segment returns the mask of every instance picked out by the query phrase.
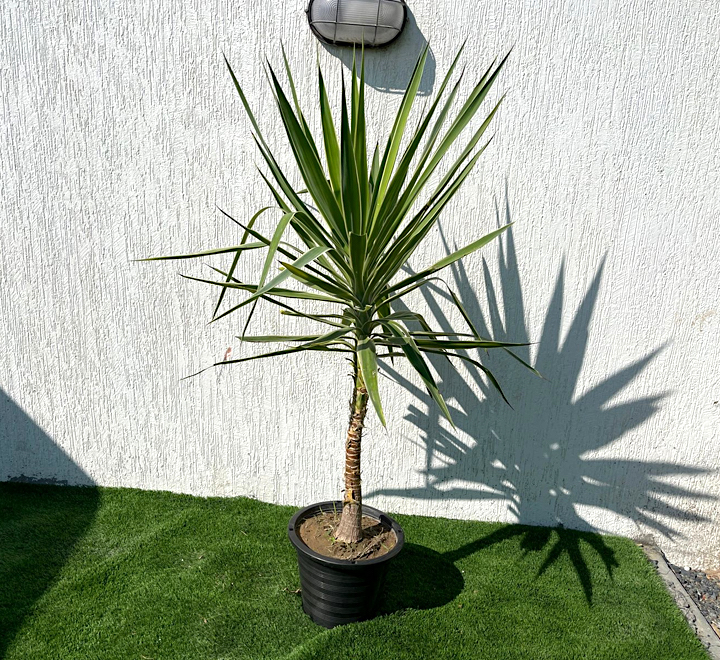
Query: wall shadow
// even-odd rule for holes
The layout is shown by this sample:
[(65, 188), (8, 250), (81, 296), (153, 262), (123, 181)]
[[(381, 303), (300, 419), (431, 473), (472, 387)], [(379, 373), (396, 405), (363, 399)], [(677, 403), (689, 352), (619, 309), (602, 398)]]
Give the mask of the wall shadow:
[(0, 389), (0, 482), (0, 524), (0, 657), (4, 657), (13, 639), (42, 596), (54, 583), (78, 540), (82, 538), (93, 520), (99, 505), (99, 494), (96, 488), (66, 488), (46, 484), (74, 484), (93, 485), (93, 480), (62, 451), (5, 392)]
[[(509, 527), (454, 551), (462, 557), (513, 535), (521, 535), (524, 549), (547, 553), (540, 574), (563, 554), (569, 556), (588, 603), (592, 602), (592, 581), (579, 544), (586, 541), (602, 559), (610, 576), (617, 565), (612, 549), (597, 535), (576, 533), (598, 531), (579, 511), (584, 506), (626, 518), (667, 538), (681, 537), (671, 521), (708, 521), (702, 515), (667, 504), (666, 497), (714, 498), (708, 495), (666, 483), (663, 479), (708, 473), (702, 469), (678, 463), (594, 457), (587, 454), (609, 446), (654, 416), (666, 394), (612, 403), (635, 379), (641, 378), (663, 347), (658, 347), (604, 379), (583, 394), (576, 394), (603, 272), (601, 262), (563, 340), (560, 331), (564, 317), (565, 266), (559, 271), (534, 358), (528, 346), (515, 351), (517, 356), (530, 363), (546, 378), (541, 380), (503, 351), (475, 351), (465, 354), (484, 363), (496, 375), (515, 410), (508, 407), (475, 367), (451, 369), (443, 356), (430, 356), (459, 433), (451, 431), (430, 395), (383, 362), (381, 370), (417, 397), (405, 417), (417, 427), (425, 451), (424, 486), (413, 489), (378, 489), (365, 496), (386, 495), (427, 500), (484, 500), (504, 504), (521, 526)], [(486, 314), (461, 262), (457, 263), (447, 281), (457, 293), (481, 335), (500, 340), (526, 342), (532, 339), (527, 327), (523, 289), (518, 273), (513, 233), (510, 229), (497, 244), (501, 275), (495, 282), (483, 261), (487, 310)], [(450, 299), (446, 289), (431, 284), (422, 292), (440, 331), (467, 331), (450, 325), (439, 304)], [(498, 227), (511, 221), (508, 202), (502, 215), (496, 208)], [(556, 528), (537, 531), (528, 526)]]
[[(408, 7), (408, 21), (403, 31), (396, 41), (383, 47), (365, 49), (365, 83), (374, 88), (387, 93), (400, 94), (405, 92), (419, 54), (428, 42), (419, 28), (412, 12)], [(436, 60), (431, 48), (429, 49), (425, 68), (418, 91), (418, 96), (429, 96), (433, 90), (436, 74)], [(353, 47), (337, 46), (319, 42), (329, 53), (338, 59), (350, 70), (352, 69), (353, 55)]]

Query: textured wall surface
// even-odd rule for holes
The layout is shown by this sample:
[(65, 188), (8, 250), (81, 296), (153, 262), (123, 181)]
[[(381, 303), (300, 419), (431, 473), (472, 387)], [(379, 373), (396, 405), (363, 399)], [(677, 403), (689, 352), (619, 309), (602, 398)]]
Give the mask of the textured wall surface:
[[(490, 356), (515, 410), (511, 410), (471, 371), (457, 377), (436, 365), (459, 426), (453, 432), (406, 369), (387, 369), (382, 384), (389, 429), (370, 419), (364, 447), (363, 482), (369, 503), (391, 511), (564, 526), (637, 536), (651, 534), (675, 562), (720, 568), (720, 347), (719, 236), (720, 16), (716, 4), (699, 0), (414, 1), (412, 22), (396, 46), (367, 54), (371, 133), (384, 137), (417, 53), (426, 38), (433, 49), (420, 94), (433, 92), (464, 36), (469, 79), (514, 44), (513, 53), (496, 91), (509, 93), (495, 125), (496, 139), (412, 265), (418, 267), (510, 218), (514, 233), (447, 273), (476, 320), (495, 336), (535, 342), (525, 354), (548, 379), (537, 380), (508, 358)], [(349, 53), (318, 45), (307, 27), (302, 0), (237, 2), (219, 0), (31, 3), (8, 0), (0, 18), (0, 304), (0, 478), (27, 477), (225, 496), (244, 495), (295, 505), (339, 497), (350, 382), (346, 363), (316, 354), (214, 370), (187, 381), (180, 378), (238, 351), (239, 315), (207, 326), (215, 292), (177, 277), (177, 264), (135, 264), (134, 258), (236, 244), (239, 232), (216, 212), (215, 203), (244, 218), (270, 200), (254, 168), (259, 158), (222, 60), (223, 51), (234, 64), (283, 163), (291, 165), (260, 64), (263, 54), (279, 65), (283, 40), (307, 107), (316, 99), (314, 63), (319, 56), (335, 90)], [(462, 322), (438, 291), (417, 299), (441, 324)], [(255, 329), (294, 330), (303, 327), (267, 308), (256, 315)], [(252, 277), (260, 262), (252, 257), (242, 264), (243, 279)], [(190, 263), (183, 272), (207, 275), (204, 265)]]

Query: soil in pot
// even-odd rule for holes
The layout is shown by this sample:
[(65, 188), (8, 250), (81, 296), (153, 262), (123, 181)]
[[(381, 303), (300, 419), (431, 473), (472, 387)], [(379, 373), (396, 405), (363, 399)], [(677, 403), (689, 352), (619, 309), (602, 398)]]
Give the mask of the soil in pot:
[(299, 533), (300, 538), (311, 550), (328, 557), (345, 560), (368, 560), (383, 556), (395, 546), (397, 541), (395, 534), (392, 530), (376, 520), (366, 516), (362, 517), (363, 537), (358, 543), (348, 544), (336, 541), (334, 534), (340, 520), (340, 513), (330, 512), (325, 512), (318, 515), (305, 519), (300, 526)]

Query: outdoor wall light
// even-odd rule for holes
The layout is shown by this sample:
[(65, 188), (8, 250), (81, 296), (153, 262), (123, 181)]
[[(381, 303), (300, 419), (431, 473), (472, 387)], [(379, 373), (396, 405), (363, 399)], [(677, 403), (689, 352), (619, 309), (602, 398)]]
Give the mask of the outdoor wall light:
[(306, 11), (311, 29), (318, 38), (325, 43), (336, 44), (378, 46), (388, 44), (399, 36), (407, 20), (407, 8), (405, 0), (309, 0)]

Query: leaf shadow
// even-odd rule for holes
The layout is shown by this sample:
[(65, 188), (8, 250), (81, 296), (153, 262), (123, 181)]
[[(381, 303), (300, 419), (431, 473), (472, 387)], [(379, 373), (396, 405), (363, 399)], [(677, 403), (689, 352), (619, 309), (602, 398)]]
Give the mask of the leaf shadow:
[[(376, 489), (365, 498), (381, 495), (426, 500), (482, 500), (499, 518), (503, 505), (519, 525), (457, 549), (448, 559), (477, 552), (510, 535), (521, 535), (524, 550), (547, 553), (539, 575), (564, 554), (570, 559), (588, 604), (592, 603), (593, 590), (590, 572), (579, 547), (585, 541), (599, 555), (610, 577), (618, 564), (613, 552), (593, 523), (583, 517), (583, 509), (588, 507), (631, 520), (636, 526), (671, 539), (683, 537), (673, 526), (674, 521), (705, 522), (707, 518), (670, 502), (671, 498), (715, 499), (706, 494), (668, 483), (667, 479), (704, 474), (708, 471), (680, 463), (609, 458), (595, 454), (647, 422), (659, 409), (668, 392), (613, 403), (631, 383), (643, 377), (663, 347), (657, 347), (577, 396), (581, 370), (586, 358), (592, 320), (602, 280), (604, 259), (573, 316), (567, 333), (560, 338), (565, 309), (565, 266), (560, 267), (534, 356), (528, 346), (514, 352), (537, 369), (545, 379), (539, 379), (506, 354), (497, 351), (464, 353), (486, 364), (500, 380), (515, 410), (508, 408), (478, 370), (471, 366), (462, 372), (449, 367), (443, 356), (428, 357), (440, 379), (438, 385), (446, 398), (458, 432), (448, 426), (428, 393), (383, 361), (382, 371), (418, 398), (404, 417), (418, 429), (425, 454), (422, 487)], [(497, 249), (500, 263), (499, 278), (494, 281), (484, 260), (483, 265), (487, 309), (486, 313), (461, 261), (452, 267), (452, 285), (481, 335), (498, 340), (530, 342), (524, 297), (517, 264), (512, 228), (501, 237)], [(421, 294), (442, 332), (454, 330), (439, 303), (451, 300), (445, 288), (430, 283)], [(512, 221), (507, 198), (503, 218), (496, 204), (496, 219), (498, 227)]]

